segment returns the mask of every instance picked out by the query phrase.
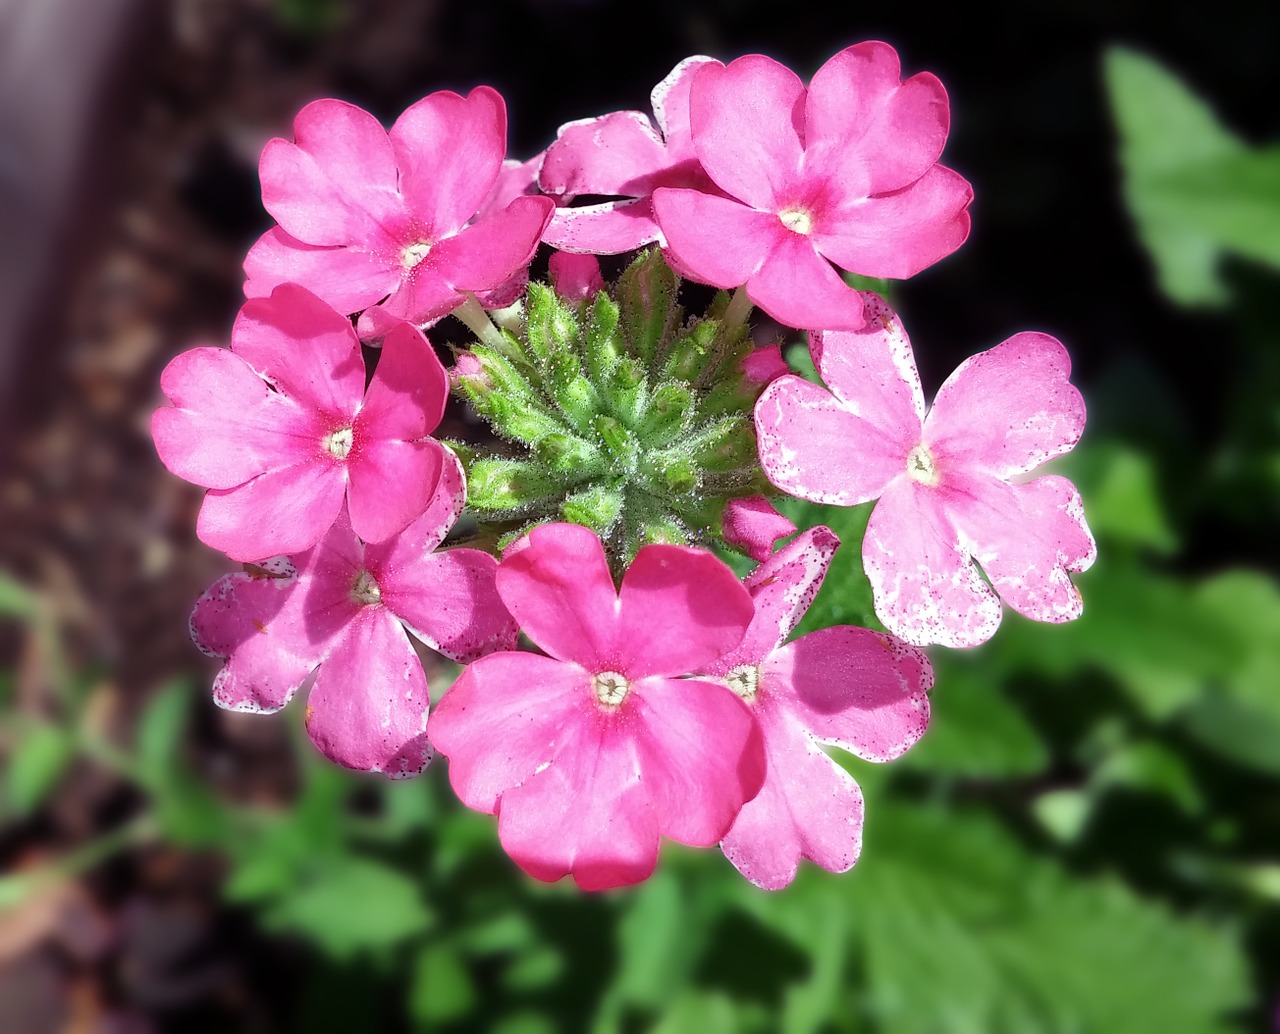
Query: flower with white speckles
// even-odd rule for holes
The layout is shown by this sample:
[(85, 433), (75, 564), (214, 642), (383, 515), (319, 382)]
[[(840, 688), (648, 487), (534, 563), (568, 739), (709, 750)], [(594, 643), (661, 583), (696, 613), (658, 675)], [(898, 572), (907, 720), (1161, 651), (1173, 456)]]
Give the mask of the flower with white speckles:
[(425, 732), (429, 698), (425, 673), (405, 631), (451, 659), (467, 663), (488, 652), (514, 646), (518, 630), (495, 590), (496, 559), (473, 548), (435, 551), (464, 508), (465, 494), (461, 465), (448, 451), (440, 484), (426, 512), (398, 536), (380, 544), (364, 544), (354, 533), (345, 508), (317, 546), (293, 558), (271, 561), (252, 573), (226, 574), (199, 598), (191, 618), (192, 637), (204, 653), (227, 660), (214, 682), (214, 701), (226, 709), (258, 713), (278, 711), (315, 672), (308, 698), (306, 728), (318, 748), (331, 760), (351, 768), (405, 778), (422, 770), (432, 756)]
[(745, 805), (721, 845), (727, 857), (751, 882), (766, 889), (781, 889), (794, 879), (801, 856), (835, 873), (850, 869), (861, 851), (864, 800), (856, 781), (818, 746), (828, 742), (872, 762), (893, 760), (920, 739), (928, 725), (932, 668), (922, 652), (888, 635), (849, 625), (825, 628), (785, 643), (819, 589), (839, 541), (829, 528), (820, 526), (803, 533), (753, 571), (744, 582), (754, 601), (754, 617), (741, 645), (702, 672), (720, 678), (753, 709), (763, 733), (768, 764), (766, 780), (759, 794)]
[(1070, 360), (1061, 343), (1045, 334), (1021, 333), (965, 361), (942, 386), (928, 415), (910, 345), (898, 317), (876, 295), (864, 293), (867, 323), (861, 331), (812, 334), (811, 352), (828, 390), (793, 376), (776, 379), (762, 395), (754, 412), (763, 469), (775, 485), (799, 497), (835, 505), (855, 505), (878, 497), (863, 543), (864, 567), (873, 587), (876, 613), (888, 629), (910, 643), (973, 646), (990, 638), (1001, 620), (1000, 598), (1026, 617), (1059, 623), (1080, 616), (1083, 601), (1067, 573), (1087, 570), (1097, 553), (1076, 487), (1062, 476), (1023, 477), (1048, 459), (1071, 450), (1082, 433), (1086, 411), (1079, 391), (1069, 383)]

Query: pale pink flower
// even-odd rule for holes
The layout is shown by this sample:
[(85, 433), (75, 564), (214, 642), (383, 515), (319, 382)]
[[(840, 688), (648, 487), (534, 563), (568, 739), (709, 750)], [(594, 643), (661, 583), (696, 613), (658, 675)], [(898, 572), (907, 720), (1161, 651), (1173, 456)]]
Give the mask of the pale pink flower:
[(694, 189), (658, 188), (653, 193), (653, 210), (673, 263), (688, 277), (724, 289), (744, 285), (749, 299), (781, 323), (800, 328), (857, 329), (862, 321), (860, 301), (832, 266), (873, 277), (906, 278), (954, 251), (968, 237), (971, 190), (964, 178), (937, 164), (949, 127), (948, 99), (939, 80), (926, 72), (901, 81), (897, 53), (885, 43), (865, 42), (839, 52), (821, 67), (808, 88), (782, 64), (760, 54), (742, 57), (726, 66), (705, 63), (697, 72), (689, 94), (693, 148), (703, 169), (724, 197)]
[(755, 606), (755, 616), (742, 644), (702, 672), (719, 677), (752, 707), (763, 732), (768, 762), (766, 780), (759, 794), (745, 805), (721, 845), (727, 857), (752, 883), (773, 891), (793, 880), (802, 856), (835, 873), (847, 870), (857, 861), (862, 839), (863, 799), (856, 781), (818, 745), (832, 744), (869, 761), (894, 760), (920, 738), (928, 725), (932, 669), (924, 654), (892, 637), (855, 626), (830, 626), (783, 645), (817, 593), (839, 541), (826, 526), (809, 529), (758, 567), (745, 581)]
[[(622, 111), (562, 125), (555, 141), (548, 149), (538, 178), (542, 190), (560, 202), (544, 234), (544, 241), (564, 251), (615, 255), (662, 239), (654, 218), (650, 196), (658, 186), (675, 186), (715, 192), (715, 188), (701, 168), (693, 149), (689, 125), (689, 92), (692, 79), (701, 66), (720, 63), (708, 57), (694, 56), (681, 61), (652, 91), (653, 121), (639, 111)], [(580, 207), (563, 207), (580, 194), (621, 198)]]
[(670, 544), (643, 547), (615, 589), (600, 540), (593, 531), (573, 524), (539, 526), (503, 558), (497, 577), (498, 592), (524, 631), (548, 656), (519, 652), (494, 653), (470, 665), (433, 711), (429, 732), (434, 747), (448, 757), (451, 785), (470, 808), (498, 815), (498, 834), (505, 850), (527, 873), (550, 882), (570, 873), (583, 889), (602, 889), (644, 880), (655, 867), (661, 835), (693, 846), (711, 846), (726, 834), (743, 803), (757, 793), (765, 774), (760, 732), (748, 708), (721, 684), (678, 677), (711, 664), (739, 643), (752, 618), (751, 597), (723, 563), (707, 551)]
[(329, 98), (308, 104), (295, 118), (295, 142), (275, 138), (265, 147), (260, 164), (264, 207), (279, 223), (256, 243), (245, 260), (247, 296), (267, 295), (280, 283), (295, 282), (307, 288), (344, 314), (352, 314), (383, 302), (366, 322), (369, 333), (384, 333), (397, 319), (423, 326), (450, 313), (471, 293), (482, 294), (503, 288), (529, 263), (554, 205), (548, 198), (525, 196), (537, 162), (505, 166), (506, 114), (502, 97), (489, 87), (478, 87), (465, 97), (448, 91), (433, 93), (406, 110), (387, 133), (372, 115), (353, 105)]
[(258, 572), (225, 575), (200, 598), (191, 617), (192, 638), (205, 653), (227, 660), (214, 682), (214, 702), (231, 710), (258, 713), (279, 711), (314, 673), (306, 708), (306, 728), (318, 748), (330, 759), (347, 767), (401, 777), (418, 773), (432, 756), (425, 732), (429, 700), (427, 678), (405, 631), (451, 659), (465, 663), (489, 651), (514, 646), (518, 632), (495, 590), (496, 559), (473, 548), (435, 551), (463, 509), (466, 494), (459, 461), (449, 453), (438, 491), (426, 512), (399, 535), (381, 544), (363, 544), (354, 533), (344, 511), (315, 547), (297, 557), (272, 559)]
[(441, 419), (448, 392), (446, 373), (422, 333), (405, 323), (389, 333), (367, 392), (360, 343), (348, 319), (299, 286), (282, 284), (269, 299), (249, 299), (233, 326), (231, 348), (199, 347), (175, 357), (161, 375), (161, 387), (173, 405), (154, 412), (151, 431), (161, 460), (174, 474), (208, 489), (196, 529), (201, 540), (241, 562), (300, 552), (314, 546), (333, 523), (346, 498), (355, 532), (366, 541), (383, 541), (403, 529), (426, 509), (436, 488), (446, 450), (429, 436)]
[[(828, 390), (793, 376), (774, 381), (762, 395), (754, 412), (763, 469), (775, 486), (804, 498), (833, 505), (855, 505), (878, 497), (863, 541), (863, 563), (873, 588), (876, 614), (889, 630), (911, 643), (970, 647), (989, 639), (1002, 618), (999, 597), (1028, 618), (1058, 623), (1080, 616), (1083, 602), (1067, 573), (1086, 570), (1097, 556), (1078, 492), (1067, 478), (1049, 475), (1028, 481), (1023, 477), (1047, 460), (1070, 450), (1082, 434), (1086, 411), (1079, 391), (1069, 383), (1070, 359), (1060, 342), (1045, 334), (1024, 332), (966, 360), (942, 386), (928, 415), (909, 342), (897, 316), (874, 294), (864, 293), (868, 322), (861, 331), (811, 334), (811, 352)], [(970, 560), (980, 564), (990, 586)]]

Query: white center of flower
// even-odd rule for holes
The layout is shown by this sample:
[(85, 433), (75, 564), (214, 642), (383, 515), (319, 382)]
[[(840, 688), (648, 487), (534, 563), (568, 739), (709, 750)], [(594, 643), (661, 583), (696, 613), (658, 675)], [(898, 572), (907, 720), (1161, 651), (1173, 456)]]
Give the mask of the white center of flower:
[(424, 240), (408, 246), (402, 251), (401, 260), (402, 267), (406, 270), (410, 270), (417, 266), (427, 255), (431, 249), (432, 245)]
[(913, 479), (928, 487), (935, 487), (939, 481), (939, 476), (933, 458), (923, 444), (919, 444), (912, 449), (907, 458), (906, 466), (908, 475)]
[(352, 585), (350, 592), (351, 597), (355, 602), (365, 606), (377, 604), (381, 601), (380, 589), (370, 572), (362, 569), (358, 574)]
[(744, 665), (730, 671), (724, 679), (729, 688), (749, 704), (754, 702), (758, 690), (760, 678), (760, 669), (754, 665)]
[(353, 443), (353, 431), (351, 427), (346, 427), (331, 432), (324, 437), (322, 441), (323, 448), (336, 459), (345, 460), (350, 453)]
[(813, 222), (812, 215), (808, 210), (798, 207), (789, 207), (779, 212), (778, 216), (783, 225), (794, 232), (804, 235), (812, 233)]
[(616, 708), (624, 701), (629, 691), (629, 683), (623, 675), (611, 671), (607, 671), (596, 674), (593, 679), (593, 686), (597, 699), (601, 705), (610, 708)]

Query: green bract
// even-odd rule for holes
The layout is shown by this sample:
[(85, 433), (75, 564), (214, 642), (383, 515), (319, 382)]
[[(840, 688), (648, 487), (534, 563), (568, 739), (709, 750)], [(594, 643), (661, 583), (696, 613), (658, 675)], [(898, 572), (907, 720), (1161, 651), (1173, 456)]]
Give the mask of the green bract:
[(706, 316), (687, 319), (677, 299), (679, 280), (655, 249), (636, 260), (614, 283), (591, 299), (572, 305), (544, 284), (531, 284), (526, 294), (523, 326), (471, 348), (481, 371), (456, 378), (456, 385), (499, 437), (514, 445), (484, 453), (465, 449), (469, 503), (485, 530), (498, 533), (502, 546), (538, 523), (563, 520), (586, 525), (601, 535), (615, 569), (623, 566), (648, 543), (707, 543), (721, 536), (721, 514), (729, 499), (771, 491), (759, 467), (751, 411), (762, 386), (743, 375), (742, 363), (754, 346), (744, 323), (725, 320), (729, 296), (718, 294)]

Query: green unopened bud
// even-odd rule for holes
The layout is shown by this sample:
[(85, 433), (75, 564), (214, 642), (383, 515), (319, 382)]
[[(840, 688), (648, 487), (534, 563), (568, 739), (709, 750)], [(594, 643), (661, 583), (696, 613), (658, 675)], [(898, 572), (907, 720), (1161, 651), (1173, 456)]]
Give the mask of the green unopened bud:
[(531, 445), (551, 435), (564, 432), (564, 425), (557, 416), (528, 399), (512, 398), (494, 393), (475, 405), (477, 411), (487, 417), (495, 432), (502, 437)]
[(677, 495), (685, 495), (697, 489), (699, 479), (698, 466), (686, 456), (669, 456), (656, 468), (655, 474), (661, 486), (669, 493)]
[(656, 517), (641, 522), (635, 530), (633, 542), (629, 544), (632, 556), (646, 545), (659, 544), (688, 545), (691, 539), (689, 532), (675, 518), (663, 517)]
[(641, 452), (640, 444), (633, 433), (613, 417), (597, 416), (593, 422), (594, 429), (603, 448), (610, 461), (613, 474), (633, 473), (636, 469)]
[(638, 361), (626, 356), (618, 361), (607, 379), (606, 391), (611, 409), (626, 426), (633, 427), (637, 424), (647, 402), (647, 387), (645, 373)]
[(560, 490), (559, 484), (532, 463), (505, 459), (482, 459), (474, 462), (467, 473), (467, 503), (478, 511), (506, 511), (519, 510), (545, 499)]
[(631, 352), (647, 366), (651, 364), (671, 329), (679, 325), (683, 313), (676, 303), (678, 280), (661, 256), (661, 252), (655, 248), (642, 254), (620, 277), (615, 294), (620, 307), (620, 325)]
[(589, 433), (592, 426), (592, 419), (602, 408), (595, 388), (582, 372), (580, 362), (574, 353), (567, 351), (558, 351), (550, 357), (548, 363), (550, 388), (559, 407), (574, 428), (582, 433)]
[(693, 407), (695, 399), (693, 393), (686, 385), (676, 382), (668, 382), (660, 386), (653, 394), (643, 418), (637, 426), (637, 433), (646, 446), (652, 449), (663, 448), (676, 439), (687, 426), (687, 417)]
[(589, 442), (565, 433), (553, 433), (542, 438), (535, 444), (535, 454), (548, 470), (567, 479), (575, 481), (594, 476), (602, 472), (605, 465), (599, 451)]
[(714, 472), (725, 472), (747, 465), (757, 458), (757, 446), (755, 436), (750, 424), (739, 415), (725, 418), (713, 425), (698, 443), (694, 455), (704, 469)]
[(587, 526), (603, 537), (607, 536), (621, 513), (624, 503), (624, 494), (615, 488), (598, 485), (567, 497), (561, 506), (560, 511), (565, 520)]
[(545, 284), (531, 283), (528, 289), (526, 332), (530, 350), (541, 360), (546, 361), (557, 351), (571, 348), (577, 344), (579, 333), (577, 320), (573, 310)]
[(719, 327), (715, 321), (703, 321), (694, 325), (689, 332), (678, 339), (672, 344), (662, 371), (663, 378), (679, 380), (694, 384), (716, 365), (718, 352), (716, 339)]
[(622, 351), (622, 342), (618, 331), (619, 309), (616, 303), (602, 290), (597, 294), (593, 304), (584, 338), (585, 351), (588, 374), (597, 385), (603, 385), (608, 374), (616, 363)]

